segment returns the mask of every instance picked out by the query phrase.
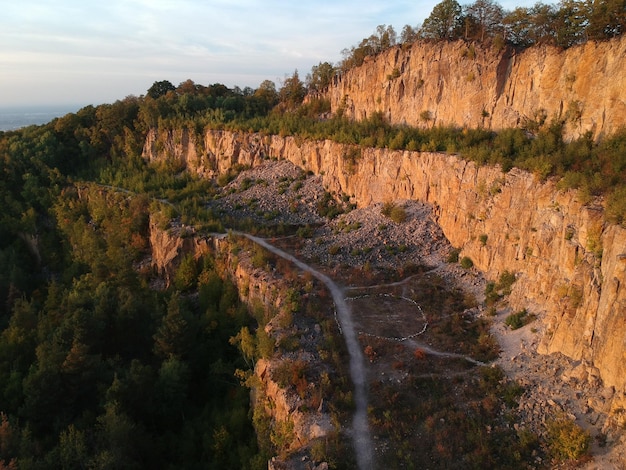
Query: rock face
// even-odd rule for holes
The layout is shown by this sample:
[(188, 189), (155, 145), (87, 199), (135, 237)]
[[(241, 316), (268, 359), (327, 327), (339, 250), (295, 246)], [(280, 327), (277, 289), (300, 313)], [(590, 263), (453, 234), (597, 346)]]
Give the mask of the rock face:
[(166, 284), (162, 287), (168, 287), (173, 281), (176, 271), (184, 257), (189, 254), (198, 259), (203, 255), (209, 251), (209, 246), (206, 241), (193, 236), (193, 230), (191, 227), (177, 226), (172, 227), (168, 230), (160, 229), (157, 222), (153, 219), (150, 220), (150, 240), (152, 260), (151, 263), (153, 267), (163, 279)]
[[(241, 301), (254, 308), (260, 304), (268, 311), (279, 311), (290, 285), (283, 280), (261, 269), (254, 268), (247, 254), (233, 255), (232, 242), (226, 237), (205, 238), (196, 236), (190, 227), (174, 226), (167, 229), (160, 228), (153, 219), (150, 224), (150, 240), (152, 256), (152, 265), (165, 280), (166, 285), (170, 284), (183, 257), (190, 255), (197, 259), (209, 252), (214, 253), (224, 272), (237, 287)], [(272, 422), (272, 428), (279, 429), (288, 427), (290, 438), (285, 440), (280, 451), (301, 451), (309, 446), (315, 439), (324, 438), (335, 430), (330, 414), (325, 410), (307, 410), (304, 402), (292, 389), (283, 387), (274, 379), (272, 372), (281, 365), (284, 359), (278, 354), (269, 359), (258, 359), (254, 369), (254, 374), (257, 378), (251, 394), (253, 406), (262, 408)], [(273, 463), (276, 467), (282, 462), (282, 468), (296, 468), (274, 458)], [(271, 320), (265, 328), (270, 336), (275, 334)], [(308, 359), (313, 366), (313, 359), (309, 354)]]
[[(617, 400), (625, 391), (626, 364), (623, 340), (626, 335), (626, 232), (625, 228), (603, 224), (602, 205), (584, 205), (573, 191), (559, 191), (552, 182), (540, 183), (530, 174), (517, 170), (505, 174), (495, 167), (480, 167), (451, 155), (377, 149), (360, 149), (359, 159), (345, 159), (352, 148), (329, 141), (305, 141), (295, 138), (209, 130), (204, 136), (203, 155), (187, 152), (181, 147), (169, 153), (165, 150), (172, 133), (152, 131), (147, 139), (144, 156), (151, 159), (178, 158), (186, 162), (190, 170), (206, 176), (220, 174), (236, 163), (254, 166), (268, 158), (286, 159), (323, 177), (324, 184), (331, 192), (348, 195), (359, 206), (400, 199), (414, 199), (432, 204), (442, 230), (451, 243), (462, 250), (461, 256), (469, 256), (477, 267), (495, 280), (505, 269), (518, 275), (510, 299), (513, 308), (526, 308), (543, 316), (545, 327), (539, 349), (542, 353), (560, 352), (595, 368), (605, 385), (615, 387)], [(196, 150), (195, 142), (186, 147)]]
[(508, 48), (498, 50), (460, 41), (450, 42), (420, 42), (407, 47), (398, 46), (386, 51), (338, 77), (324, 96), (330, 99), (332, 112), (343, 109), (346, 116), (361, 120), (379, 111), (391, 123), (427, 127), (435, 125), (480, 126), (496, 129), (522, 126), (532, 121), (556, 118), (566, 121), (566, 136), (576, 137), (590, 130), (596, 138), (610, 134), (626, 124), (626, 35), (612, 41), (599, 43), (591, 42), (565, 50), (547, 46), (535, 47), (518, 52)]

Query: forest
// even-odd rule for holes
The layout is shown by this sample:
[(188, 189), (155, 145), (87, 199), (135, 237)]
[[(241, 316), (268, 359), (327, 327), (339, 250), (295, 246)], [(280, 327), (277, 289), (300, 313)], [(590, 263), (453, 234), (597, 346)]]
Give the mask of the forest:
[(342, 50), (344, 59), (338, 66), (338, 70), (345, 70), (363, 63), (365, 57), (379, 53), (398, 44), (406, 45), (423, 40), (462, 40), (489, 44), (499, 49), (507, 45), (519, 48), (524, 48), (542, 44), (566, 48), (589, 41), (602, 41), (622, 35), (626, 27), (626, 2), (622, 0), (563, 0), (553, 4), (538, 2), (530, 7), (517, 7), (510, 11), (506, 10), (494, 0), (477, 0), (472, 3), (462, 5), (455, 0), (441, 0), (422, 24), (417, 26), (405, 25), (399, 36), (393, 26), (380, 25), (372, 35), (360, 41), (358, 45)]
[[(329, 104), (322, 99), (305, 99), (307, 93), (324, 88), (341, 68), (359, 65), (360, 58), (398, 43), (392, 28), (380, 26), (376, 34), (346, 52), (343, 64), (319, 63), (303, 81), (296, 70), (279, 88), (267, 80), (256, 89), (197, 84), (190, 80), (175, 86), (166, 80), (154, 83), (143, 97), (131, 96), (111, 104), (89, 106), (44, 125), (0, 133), (0, 196), (3, 203), (0, 223), (0, 468), (264, 468), (269, 450), (259, 446), (251, 423), (248, 390), (239, 383), (234, 371), (245, 366), (245, 359), (231, 341), (244, 327), (254, 328), (256, 321), (239, 301), (236, 288), (220, 271), (220, 260), (209, 254), (199, 262), (185, 261), (168, 290), (151, 289), (154, 273), (142, 263), (149, 251), (148, 226), (151, 216), (179, 216), (223, 231), (225, 223), (202, 211), (201, 199), (210, 195), (218, 182), (196, 180), (174, 164), (149, 164), (140, 158), (145, 136), (150, 127), (187, 127), (200, 135), (207, 127), (331, 139), (355, 145), (413, 150), (453, 152), (483, 164), (500, 164), (504, 172), (513, 167), (529, 170), (541, 178), (557, 178), (563, 188), (577, 188), (589, 199), (605, 196), (609, 222), (626, 224), (626, 132), (595, 142), (589, 135), (568, 143), (562, 139), (562, 122), (528, 122), (526, 128), (499, 131), (445, 128), (417, 129), (390, 125), (378, 114), (363, 122), (348, 121), (340, 113), (328, 118)], [(555, 6), (541, 5), (506, 13), (494, 3), (481, 0), (465, 8), (446, 0), (439, 4), (421, 28), (403, 30), (402, 40), (438, 40), (505, 41), (525, 47), (546, 41), (565, 48), (586, 40), (608, 39), (623, 32), (625, 13), (624, 1), (564, 1)], [(482, 21), (481, 10), (495, 13), (496, 23)], [(104, 190), (105, 185), (127, 189), (130, 193)], [(176, 208), (159, 204), (158, 199), (174, 201)], [(445, 30), (438, 29), (445, 18), (453, 20)], [(564, 37), (554, 25), (568, 29)], [(540, 20), (554, 28), (547, 33)]]
[[(246, 363), (229, 339), (253, 322), (234, 285), (225, 278), (218, 262), (210, 253), (197, 263), (193, 258), (183, 261), (170, 290), (155, 290), (149, 285), (155, 274), (142, 262), (149, 252), (148, 227), (150, 217), (163, 212), (172, 215), (149, 196), (151, 189), (168, 195), (192, 193), (207, 186), (164, 168), (147, 168), (137, 155), (142, 134), (134, 129), (138, 109), (135, 101), (94, 108), (89, 107), (46, 125), (0, 135), (1, 194), (4, 204), (0, 232), (0, 403), (0, 468), (264, 468), (268, 457), (259, 450), (249, 414), (249, 392), (233, 374)], [(92, 181), (104, 181), (118, 171), (126, 174), (126, 184), (142, 191), (136, 194), (108, 190)]]

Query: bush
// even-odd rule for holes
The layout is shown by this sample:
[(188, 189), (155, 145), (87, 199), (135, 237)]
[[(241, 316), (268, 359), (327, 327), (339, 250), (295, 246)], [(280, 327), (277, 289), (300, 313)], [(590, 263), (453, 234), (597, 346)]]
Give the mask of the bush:
[(576, 460), (588, 454), (591, 439), (589, 433), (584, 430), (572, 420), (563, 417), (551, 420), (547, 423), (548, 439), (548, 446), (554, 458), (561, 460)]
[(265, 267), (269, 261), (269, 255), (267, 251), (261, 247), (255, 246), (253, 255), (252, 256), (251, 261), (254, 268), (259, 269), (265, 268)]
[(450, 263), (457, 263), (459, 260), (459, 250), (455, 248), (451, 250), (447, 258), (447, 262)]
[(469, 269), (473, 267), (473, 261), (468, 257), (463, 257), (460, 261), (460, 265), (465, 269)]
[(607, 198), (607, 203), (606, 210), (607, 220), (612, 223), (626, 225), (626, 187), (622, 187), (613, 191)]
[(496, 289), (496, 285), (493, 281), (487, 283), (485, 289), (485, 302), (487, 306), (492, 306), (501, 299)]
[(313, 235), (313, 230), (311, 226), (307, 224), (307, 225), (298, 228), (296, 235), (301, 238), (311, 238)]
[(511, 287), (517, 278), (515, 274), (505, 270), (500, 276), (497, 283), (491, 281), (486, 284), (485, 293), (485, 301), (488, 306), (492, 306), (504, 296), (511, 294)]
[(534, 315), (529, 315), (527, 311), (528, 310), (524, 309), (520, 311), (509, 315), (505, 320), (505, 324), (513, 330), (519, 329), (534, 320)]
[(511, 286), (516, 280), (516, 275), (506, 270), (501, 273), (497, 286), (497, 290), (502, 291), (503, 295), (509, 295), (511, 291)]
[(397, 223), (402, 223), (406, 220), (407, 216), (406, 211), (403, 207), (396, 204), (392, 202), (388, 202), (383, 204), (381, 211), (382, 214)]

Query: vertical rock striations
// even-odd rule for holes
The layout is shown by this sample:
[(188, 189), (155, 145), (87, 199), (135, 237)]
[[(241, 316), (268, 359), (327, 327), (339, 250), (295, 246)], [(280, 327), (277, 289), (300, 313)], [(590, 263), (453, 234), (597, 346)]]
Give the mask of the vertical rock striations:
[(590, 130), (595, 137), (611, 134), (626, 124), (626, 34), (614, 40), (605, 42), (591, 42), (565, 50), (548, 46), (539, 46), (519, 51), (508, 48), (497, 49), (463, 41), (445, 42), (421, 42), (406, 46), (398, 46), (366, 60), (364, 64), (342, 74), (324, 94), (330, 101), (333, 113), (342, 108), (346, 116), (361, 120), (379, 111), (391, 123), (427, 127), (435, 125), (478, 126), (495, 129), (523, 126), (544, 118), (557, 118), (566, 122), (566, 135), (574, 138)]

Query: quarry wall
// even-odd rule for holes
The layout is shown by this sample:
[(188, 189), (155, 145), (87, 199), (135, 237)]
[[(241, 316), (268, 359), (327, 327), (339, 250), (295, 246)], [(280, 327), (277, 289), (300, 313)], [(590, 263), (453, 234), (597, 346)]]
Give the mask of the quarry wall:
[(409, 46), (397, 46), (374, 57), (368, 57), (364, 64), (341, 74), (323, 95), (330, 100), (332, 112), (343, 110), (345, 116), (361, 120), (379, 111), (390, 123), (426, 127), (437, 125), (450, 125), (498, 129), (531, 125), (533, 121), (556, 118), (566, 122), (565, 135), (570, 138), (590, 132), (597, 138), (611, 134), (626, 125), (626, 35), (614, 40), (602, 42), (590, 42), (564, 50), (550, 46), (538, 46), (519, 51), (508, 47), (497, 49), (463, 41), (420, 42)]
[[(527, 308), (542, 318), (540, 353), (560, 352), (585, 365), (589, 375), (616, 389), (614, 407), (626, 409), (626, 229), (604, 222), (602, 201), (584, 203), (575, 191), (560, 191), (552, 181), (538, 182), (533, 175), (516, 169), (505, 174), (497, 167), (479, 167), (454, 155), (353, 147), (329, 141), (305, 141), (300, 138), (210, 130), (199, 136), (185, 129), (150, 130), (144, 148), (144, 157), (151, 160), (176, 158), (201, 177), (215, 177), (236, 164), (257, 165), (269, 158), (284, 159), (322, 176), (327, 189), (336, 194), (346, 194), (359, 206), (408, 198), (432, 204), (435, 217), (448, 239), (493, 280), (506, 270), (518, 275), (509, 301), (513, 308)], [(566, 137), (576, 137), (589, 131), (598, 139), (626, 126), (626, 35), (611, 41), (585, 44), (565, 50), (544, 46), (518, 51), (507, 48), (489, 49), (462, 41), (427, 43), (392, 48), (338, 77), (326, 93), (334, 113), (341, 109), (348, 116), (359, 120), (381, 111), (388, 121), (419, 126), (450, 124), (458, 126), (498, 128), (524, 126), (543, 120), (558, 119), (564, 122)]]
[(620, 398), (626, 389), (625, 339), (626, 335), (626, 228), (604, 223), (602, 204), (583, 204), (576, 192), (559, 190), (552, 181), (540, 182), (531, 174), (515, 169), (505, 174), (497, 167), (481, 167), (453, 155), (369, 148), (360, 150), (360, 157), (355, 160), (344, 155), (355, 155), (351, 147), (329, 141), (304, 141), (298, 138), (220, 131), (206, 131), (203, 146), (196, 145), (195, 137), (186, 130), (151, 131), (143, 155), (150, 159), (176, 158), (182, 160), (189, 170), (206, 177), (218, 175), (237, 163), (254, 166), (270, 158), (284, 159), (322, 176), (327, 189), (336, 194), (347, 194), (359, 207), (381, 202), (410, 199), (423, 201), (432, 205), (435, 217), (448, 239), (493, 280), (505, 270), (516, 273), (518, 280), (509, 299), (513, 308), (525, 308), (540, 315), (545, 326), (539, 348), (540, 353), (559, 352), (588, 365), (590, 375), (600, 377), (606, 386), (614, 386)]

